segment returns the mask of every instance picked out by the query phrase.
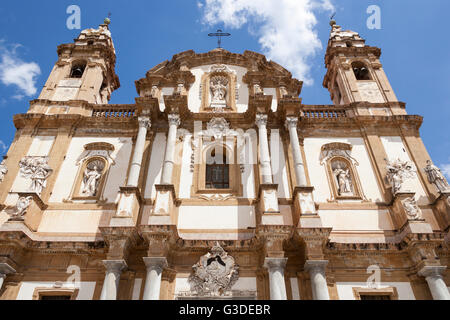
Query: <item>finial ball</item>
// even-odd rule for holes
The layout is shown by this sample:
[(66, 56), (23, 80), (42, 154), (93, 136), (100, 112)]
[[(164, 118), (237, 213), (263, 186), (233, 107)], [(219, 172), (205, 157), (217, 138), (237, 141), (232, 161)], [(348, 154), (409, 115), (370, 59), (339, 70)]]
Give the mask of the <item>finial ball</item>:
[(336, 25), (336, 21), (335, 20), (331, 20), (330, 22), (330, 26), (332, 26)]
[(110, 18), (105, 18), (104, 20), (104, 24), (109, 25), (111, 22)]

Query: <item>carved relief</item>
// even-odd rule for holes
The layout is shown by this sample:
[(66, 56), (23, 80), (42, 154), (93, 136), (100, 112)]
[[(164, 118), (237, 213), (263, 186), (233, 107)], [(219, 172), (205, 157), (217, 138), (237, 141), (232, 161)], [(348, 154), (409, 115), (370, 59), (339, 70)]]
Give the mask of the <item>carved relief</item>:
[(231, 295), (231, 291), (232, 287), (239, 278), (239, 266), (235, 263), (235, 259), (227, 254), (227, 252), (217, 243), (211, 250), (210, 252), (200, 258), (199, 262), (193, 266), (193, 274), (189, 277), (189, 282), (191, 286), (191, 292), (193, 296), (224, 296)]
[(42, 192), (46, 185), (46, 180), (51, 174), (53, 170), (48, 166), (48, 157), (26, 157), (19, 162), (20, 172), (23, 177), (31, 180), (31, 184), (28, 191), (34, 192), (40, 196)]
[(228, 86), (229, 82), (227, 78), (223, 76), (213, 76), (210, 81), (211, 99), (211, 103), (210, 107), (213, 108), (226, 108), (226, 101), (228, 90)]
[(26, 214), (27, 210), (31, 204), (31, 200), (34, 198), (30, 196), (26, 197), (20, 197), (17, 201), (15, 206), (9, 209), (6, 209), (5, 212), (9, 215), (11, 220), (23, 220), (24, 215)]
[(427, 160), (427, 165), (424, 169), (427, 175), (428, 180), (430, 183), (435, 185), (439, 192), (446, 192), (450, 191), (450, 188), (448, 183), (446, 179), (439, 168), (437, 166), (433, 165), (431, 161)]
[(357, 84), (361, 97), (362, 100), (373, 103), (381, 103), (385, 102), (381, 92), (380, 91), (376, 82), (358, 82)]
[(422, 213), (414, 197), (410, 197), (402, 201), (403, 208), (404, 208), (409, 220), (418, 220), (422, 219)]
[(392, 190), (393, 196), (399, 192), (404, 192), (403, 188), (403, 184), (405, 180), (413, 177), (415, 171), (412, 164), (407, 161), (403, 161), (399, 159), (392, 161), (385, 159), (387, 163), (387, 175), (386, 180), (390, 183)]

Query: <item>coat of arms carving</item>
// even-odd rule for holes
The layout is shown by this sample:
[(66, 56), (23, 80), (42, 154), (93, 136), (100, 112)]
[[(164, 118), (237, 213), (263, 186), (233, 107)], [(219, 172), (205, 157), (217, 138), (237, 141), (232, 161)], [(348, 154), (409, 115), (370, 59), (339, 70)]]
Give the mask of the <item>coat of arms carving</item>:
[(201, 257), (199, 262), (193, 266), (193, 274), (189, 277), (189, 282), (191, 286), (191, 294), (198, 296), (225, 296), (231, 294), (231, 287), (235, 284), (239, 277), (239, 266), (235, 263), (235, 259), (232, 257), (217, 243), (207, 254)]

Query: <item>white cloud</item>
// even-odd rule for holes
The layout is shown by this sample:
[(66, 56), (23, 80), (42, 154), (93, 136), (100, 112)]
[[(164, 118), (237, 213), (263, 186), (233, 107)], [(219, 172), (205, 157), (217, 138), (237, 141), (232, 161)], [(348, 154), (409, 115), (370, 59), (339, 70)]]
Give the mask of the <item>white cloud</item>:
[(13, 48), (11, 49), (5, 46), (3, 41), (0, 41), (0, 80), (5, 86), (13, 85), (17, 86), (19, 93), (14, 96), (13, 99), (23, 98), (23, 96), (31, 96), (37, 93), (36, 82), (37, 78), (41, 73), (39, 65), (34, 62), (25, 62), (18, 57), (17, 50), (20, 46), (20, 45), (9, 46)]
[(311, 85), (313, 81), (310, 76), (310, 59), (316, 55), (318, 51), (322, 49), (322, 44), (315, 29), (317, 24), (316, 13), (321, 11), (332, 12), (334, 7), (330, 0), (202, 0), (203, 23), (211, 26), (223, 23), (227, 28), (238, 29), (248, 23), (249, 32), (258, 37), (262, 52), (270, 59), (282, 65), (292, 72), (294, 76), (304, 81), (306, 85)]
[(3, 153), (6, 151), (7, 151), (8, 148), (6, 144), (1, 140), (0, 141), (0, 152)]
[(449, 180), (450, 178), (450, 163), (448, 164), (442, 164), (441, 167), (442, 172)]

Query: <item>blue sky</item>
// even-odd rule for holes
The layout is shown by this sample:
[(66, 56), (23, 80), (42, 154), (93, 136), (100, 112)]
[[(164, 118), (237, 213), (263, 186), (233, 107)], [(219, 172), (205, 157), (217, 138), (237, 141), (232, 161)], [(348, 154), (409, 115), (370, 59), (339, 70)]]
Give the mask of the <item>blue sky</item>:
[[(190, 0), (149, 1), (145, 0), (111, 1), (46, 0), (32, 1), (17, 0), (0, 2), (0, 112), (0, 155), (5, 153), (14, 136), (15, 130), (12, 120), (14, 114), (27, 112), (29, 101), (37, 97), (57, 59), (56, 48), (59, 44), (72, 42), (81, 30), (67, 30), (66, 21), (69, 16), (66, 12), (68, 6), (74, 4), (81, 8), (81, 29), (97, 27), (111, 11), (112, 15), (111, 29), (117, 53), (116, 71), (120, 78), (121, 88), (113, 93), (111, 103), (133, 103), (136, 96), (134, 81), (142, 78), (149, 69), (179, 52), (192, 49), (197, 52), (206, 52), (216, 47), (216, 40), (207, 37), (208, 32), (221, 28), (232, 33), (232, 37), (224, 40), (223, 47), (229, 51), (241, 53), (248, 50), (264, 53), (287, 68), (306, 83), (301, 96), (305, 104), (331, 104), (328, 91), (321, 86), (325, 72), (324, 55), (329, 34), (329, 17), (335, 10), (337, 23), (344, 28), (359, 32), (369, 45), (381, 47), (383, 53), (381, 61), (398, 99), (407, 103), (407, 113), (425, 116), (421, 135), (434, 162), (450, 176), (450, 142), (449, 135), (450, 113), (449, 98), (450, 74), (448, 16), (450, 9), (450, 2), (445, 0), (419, 1), (415, 0)], [(378, 5), (381, 9), (381, 29), (369, 30), (366, 23), (369, 16), (366, 12), (369, 5)], [(6, 66), (10, 72), (5, 76)]]

